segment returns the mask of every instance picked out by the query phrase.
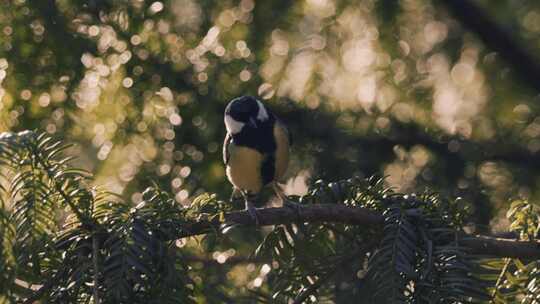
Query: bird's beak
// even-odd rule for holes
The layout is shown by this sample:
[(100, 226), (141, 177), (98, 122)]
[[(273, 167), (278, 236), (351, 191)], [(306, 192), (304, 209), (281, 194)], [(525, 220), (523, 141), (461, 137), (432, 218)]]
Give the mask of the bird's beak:
[(255, 118), (250, 118), (248, 124), (249, 126), (253, 128), (257, 128), (257, 122)]

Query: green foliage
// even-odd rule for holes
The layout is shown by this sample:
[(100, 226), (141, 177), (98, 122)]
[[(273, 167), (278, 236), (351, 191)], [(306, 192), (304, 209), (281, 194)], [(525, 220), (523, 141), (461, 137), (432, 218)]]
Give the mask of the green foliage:
[[(180, 236), (189, 235), (197, 222), (223, 222), (223, 213), (231, 208), (214, 195), (202, 194), (188, 207), (179, 206), (168, 194), (156, 187), (145, 189), (140, 203), (133, 207), (112, 194), (87, 185), (90, 174), (73, 168), (68, 164), (71, 158), (62, 156), (66, 146), (44, 134), (27, 131), (16, 134), (1, 134), (0, 139), (0, 162), (4, 178), (2, 198), (5, 202), (0, 211), (0, 249), (1, 289), (7, 300), (15, 301), (34, 297), (49, 303), (89, 303), (97, 295), (102, 303), (195, 303), (202, 297), (213, 297), (203, 293), (204, 270), (189, 261), (189, 249), (177, 246), (176, 241)], [(316, 182), (303, 197), (290, 197), (306, 207), (312, 204), (342, 204), (355, 208), (365, 208), (381, 214), (385, 220), (381, 227), (370, 227), (341, 223), (311, 223), (297, 222), (273, 227), (254, 251), (254, 257), (270, 262), (260, 268), (265, 282), (252, 287), (247, 302), (255, 298), (262, 303), (326, 303), (339, 301), (340, 297), (359, 297), (370, 303), (477, 303), (489, 301), (496, 303), (537, 303), (540, 285), (540, 261), (498, 260), (472, 255), (459, 243), (464, 234), (462, 229), (470, 213), (469, 206), (460, 199), (449, 201), (431, 193), (416, 195), (403, 195), (386, 188), (382, 179), (353, 178), (332, 183)], [(515, 201), (507, 215), (513, 229), (525, 241), (537, 239), (540, 223), (538, 209), (524, 201)], [(226, 240), (228, 234), (206, 230), (206, 241), (197, 245), (202, 251), (207, 250)], [(42, 293), (29, 289), (29, 284), (41, 284)], [(208, 248), (209, 239), (215, 244)]]
[(143, 202), (131, 209), (124, 205), (116, 206), (110, 209), (110, 204), (101, 207), (110, 212), (104, 218), (103, 225), (108, 225), (107, 236), (101, 249), (104, 261), (103, 275), (105, 288), (105, 301), (113, 303), (128, 303), (132, 302), (157, 303), (188, 303), (191, 290), (187, 287), (190, 281), (186, 276), (187, 267), (183, 262), (180, 255), (174, 249), (173, 237), (181, 232), (184, 214), (167, 194), (155, 189), (147, 189), (143, 194)]
[[(12, 299), (26, 298), (33, 293), (29, 290), (15, 284), (14, 279), (25, 284), (53, 284), (44, 299), (56, 303), (88, 302), (94, 291), (94, 284), (99, 284), (98, 292), (106, 303), (143, 302), (176, 303), (189, 301), (192, 288), (186, 275), (187, 267), (173, 247), (173, 236), (179, 234), (186, 210), (177, 209), (175, 202), (164, 193), (155, 189), (145, 191), (142, 202), (136, 207), (132, 208), (112, 195), (87, 186), (88, 173), (69, 166), (70, 157), (64, 158), (61, 152), (68, 147), (44, 134), (27, 131), (16, 134), (3, 134), (0, 141), (2, 170), (6, 170), (7, 189), (3, 196), (7, 198), (7, 202), (13, 209), (2, 209), (2, 270), (2, 289)], [(57, 225), (59, 216), (64, 218), (62, 227)], [(66, 214), (58, 214), (57, 210), (65, 210)]]
[[(57, 218), (62, 215), (58, 212), (68, 206), (84, 205), (86, 198), (78, 186), (87, 176), (81, 171), (75, 170), (68, 166), (69, 158), (63, 158), (61, 152), (67, 147), (43, 134), (39, 134), (29, 131), (25, 131), (16, 135), (11, 133), (2, 133), (0, 140), (0, 153), (2, 168), (7, 185), (4, 189), (3, 196), (6, 202), (2, 217), (9, 217), (9, 221), (3, 221), (4, 239), (4, 249), (9, 248), (11, 243), (16, 263), (7, 273), (28, 284), (38, 284), (43, 281), (43, 276), (51, 275), (61, 262), (59, 257), (59, 253), (54, 250), (53, 241), (54, 236), (59, 230)], [(9, 286), (9, 291), (16, 287), (24, 294), (31, 291), (22, 286), (10, 286), (14, 282), (10, 280), (2, 282), (3, 286)]]
[(378, 249), (368, 262), (368, 279), (376, 291), (373, 296), (378, 302), (387, 303), (404, 303), (417, 302), (424, 303), (468, 302), (472, 299), (479, 300), (489, 298), (484, 288), (484, 283), (477, 278), (479, 269), (475, 269), (477, 258), (468, 254), (466, 249), (459, 245), (460, 222), (459, 213), (456, 209), (457, 202), (448, 202), (430, 194), (419, 196), (394, 196), (389, 200), (390, 205), (384, 214), (385, 218), (384, 235)]
[[(493, 303), (508, 303), (517, 302), (525, 304), (535, 304), (540, 302), (540, 260), (505, 259), (504, 261), (491, 261), (492, 265), (501, 269), (498, 274), (497, 281), (493, 289)], [(511, 208), (507, 213), (507, 217), (511, 222), (510, 228), (519, 235), (520, 239), (528, 241), (538, 240), (540, 228), (540, 213), (538, 207), (524, 200), (518, 200), (511, 203)]]
[(522, 200), (519, 200), (512, 202), (506, 216), (511, 223), (509, 229), (519, 234), (520, 239), (525, 240), (532, 240), (537, 239), (540, 233), (540, 218), (539, 207), (531, 204), (529, 202)]
[(10, 282), (12, 282), (14, 278), (14, 269), (16, 264), (15, 257), (13, 250), (13, 243), (15, 239), (15, 230), (11, 222), (10, 222), (8, 213), (3, 207), (0, 211), (0, 237), (1, 235), (0, 244), (0, 294), (7, 294), (10, 287)]
[[(301, 294), (309, 303), (319, 303), (332, 298), (336, 289), (341, 293), (350, 293), (371, 303), (447, 303), (476, 301), (489, 299), (484, 283), (479, 277), (483, 270), (479, 263), (479, 257), (471, 256), (464, 247), (459, 245), (459, 234), (467, 213), (467, 206), (461, 200), (451, 201), (444, 200), (432, 194), (414, 195), (402, 195), (385, 189), (381, 179), (364, 180), (356, 178), (328, 184), (318, 181), (301, 201), (306, 204), (328, 202), (343, 203), (352, 206), (373, 209), (382, 213), (385, 219), (382, 232), (352, 225), (297, 223), (292, 227), (286, 226), (277, 227), (266, 238), (258, 250), (271, 256), (280, 265), (268, 281), (273, 288), (272, 298), (268, 302), (277, 301), (285, 303)], [(348, 280), (345, 284), (337, 278), (340, 272), (349, 272)]]

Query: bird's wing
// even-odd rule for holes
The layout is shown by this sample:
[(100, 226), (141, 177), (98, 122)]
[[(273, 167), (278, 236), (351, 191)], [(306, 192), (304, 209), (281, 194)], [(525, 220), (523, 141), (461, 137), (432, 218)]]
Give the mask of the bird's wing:
[(292, 134), (284, 123), (278, 118), (274, 115), (276, 123), (279, 127), (281, 127), (286, 134), (289, 142), (289, 146), (293, 144), (293, 139)]
[(227, 133), (224, 141), (223, 148), (223, 160), (225, 164), (229, 164), (228, 163), (230, 157), (230, 154), (229, 147), (232, 142), (232, 135), (231, 137), (230, 133)]

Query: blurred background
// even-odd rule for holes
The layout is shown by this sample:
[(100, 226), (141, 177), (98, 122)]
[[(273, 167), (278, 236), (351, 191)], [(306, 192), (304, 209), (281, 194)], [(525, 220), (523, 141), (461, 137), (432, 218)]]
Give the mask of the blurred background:
[[(314, 179), (331, 181), (354, 176), (386, 175), (387, 184), (398, 191), (411, 192), (429, 188), (450, 197), (461, 196), (474, 207), (474, 230), (504, 230), (507, 224), (500, 218), (511, 198), (538, 199), (540, 187), (540, 108), (540, 2), (533, 0), (432, 0), (328, 0), (282, 1), (108, 0), (13, 0), (0, 3), (0, 131), (43, 130), (76, 145), (67, 153), (78, 156), (76, 165), (94, 172), (96, 182), (136, 203), (141, 200), (141, 191), (153, 181), (172, 193), (179, 204), (187, 204), (200, 193), (212, 192), (227, 200), (232, 189), (225, 177), (221, 153), (224, 135), (223, 110), (229, 100), (240, 95), (256, 95), (289, 124), (296, 141), (287, 182), (288, 193), (302, 194)], [(261, 286), (262, 280), (249, 283)]]

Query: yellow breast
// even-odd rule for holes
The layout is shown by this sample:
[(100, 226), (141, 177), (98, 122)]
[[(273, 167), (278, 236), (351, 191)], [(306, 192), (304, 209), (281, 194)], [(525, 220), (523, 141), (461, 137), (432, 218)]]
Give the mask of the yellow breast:
[(237, 146), (232, 142), (229, 146), (229, 150), (230, 156), (226, 170), (226, 174), (231, 182), (236, 188), (247, 191), (254, 194), (259, 193), (262, 187), (263, 187), (261, 173), (261, 166), (263, 159), (263, 155), (255, 150), (247, 147)]
[[(228, 146), (229, 158), (227, 162), (226, 173), (228, 178), (235, 187), (235, 188), (255, 194), (259, 193), (264, 185), (262, 175), (261, 168), (263, 163), (268, 156), (261, 153), (254, 149), (242, 146), (237, 146), (231, 141)], [(274, 162), (274, 176), (273, 181), (279, 181), (285, 174), (288, 166), (289, 158), (289, 139), (287, 131), (281, 124), (276, 123), (273, 130), (276, 147)]]
[(274, 125), (274, 135), (277, 145), (275, 157), (276, 161), (275, 168), (275, 176), (274, 180), (279, 181), (285, 174), (288, 166), (289, 158), (289, 146), (290, 148), (289, 137), (287, 131), (279, 122)]

